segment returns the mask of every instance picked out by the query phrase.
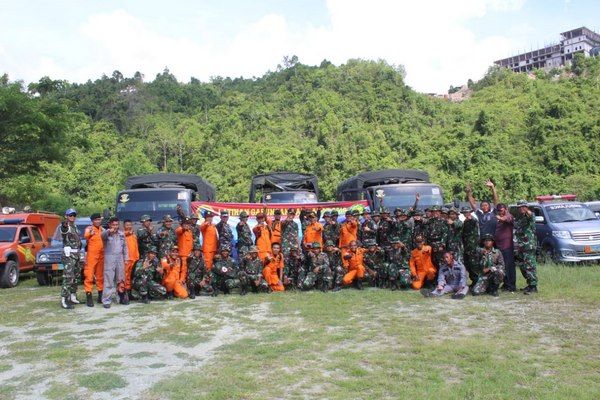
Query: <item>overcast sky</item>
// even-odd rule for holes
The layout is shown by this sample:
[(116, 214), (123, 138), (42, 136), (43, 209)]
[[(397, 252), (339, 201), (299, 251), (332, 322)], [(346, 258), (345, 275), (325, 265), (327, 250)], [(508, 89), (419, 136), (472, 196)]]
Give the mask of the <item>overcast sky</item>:
[(413, 1), (291, 0), (204, 1), (196, 0), (149, 1), (74, 0), (20, 1), (0, 0), (0, 73), (8, 73), (11, 80), (38, 81), (42, 76), (82, 83), (119, 69), (126, 77), (140, 70), (149, 81), (166, 67), (182, 82), (188, 82), (191, 76), (206, 82), (211, 76), (250, 77), (259, 76), (281, 64), (285, 55), (297, 55), (302, 63), (313, 65), (326, 59), (338, 65), (352, 58), (383, 59), (392, 64), (405, 66), (407, 84), (422, 92), (446, 92), (449, 86), (463, 84), (470, 78), (479, 79), (496, 59), (558, 41), (560, 32), (584, 25), (597, 31), (600, 27), (600, 1), (592, 0), (417, 0)]

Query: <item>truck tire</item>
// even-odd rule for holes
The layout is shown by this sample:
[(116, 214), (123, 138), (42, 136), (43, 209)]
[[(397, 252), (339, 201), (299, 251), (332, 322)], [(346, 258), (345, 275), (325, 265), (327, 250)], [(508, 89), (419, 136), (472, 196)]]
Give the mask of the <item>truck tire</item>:
[(18, 284), (20, 271), (17, 262), (12, 260), (8, 260), (0, 272), (0, 287), (5, 288), (10, 288), (14, 287)]
[(40, 286), (49, 286), (51, 285), (53, 280), (52, 273), (51, 271), (36, 271), (36, 275), (37, 281)]

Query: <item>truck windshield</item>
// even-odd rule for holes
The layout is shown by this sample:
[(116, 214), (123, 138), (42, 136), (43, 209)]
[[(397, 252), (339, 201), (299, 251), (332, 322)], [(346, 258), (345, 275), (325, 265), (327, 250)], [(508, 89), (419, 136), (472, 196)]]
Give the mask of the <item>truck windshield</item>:
[(189, 213), (191, 197), (190, 192), (186, 190), (176, 189), (159, 189), (161, 190), (121, 191), (117, 197), (116, 208), (116, 214), (120, 220), (129, 219), (133, 221), (138, 221), (142, 215), (147, 214), (155, 221), (161, 220), (164, 215), (169, 214), (173, 217), (176, 217), (176, 205), (181, 205), (185, 213)]
[(311, 192), (272, 192), (264, 195), (264, 201), (267, 203), (316, 203), (317, 201), (315, 193)]
[(442, 206), (444, 203), (439, 187), (433, 186), (422, 187), (408, 186), (398, 186), (396, 187), (392, 187), (374, 188), (373, 192), (374, 196), (375, 209), (379, 209), (381, 206), (380, 199), (376, 196), (377, 190), (383, 190), (384, 195), (383, 200), (383, 206), (393, 211), (396, 207), (404, 208), (406, 209), (413, 206), (415, 201), (415, 194), (420, 193), (420, 200), (418, 206), (419, 209), (424, 209), (436, 205)]
[(554, 223), (575, 222), (590, 220), (597, 220), (596, 215), (586, 206), (579, 204), (558, 204), (556, 205), (551, 205), (546, 207), (549, 220)]
[(0, 242), (13, 242), (15, 237), (16, 231), (16, 227), (0, 227)]

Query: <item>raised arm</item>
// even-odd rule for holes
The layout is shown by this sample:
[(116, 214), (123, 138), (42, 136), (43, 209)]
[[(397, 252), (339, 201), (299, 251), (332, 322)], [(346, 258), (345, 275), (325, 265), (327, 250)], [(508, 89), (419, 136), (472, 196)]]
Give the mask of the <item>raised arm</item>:
[(477, 208), (476, 202), (473, 196), (472, 187), (469, 183), (466, 187), (466, 190), (467, 200), (469, 203), (472, 209), (475, 211)]
[(486, 183), (486, 186), (489, 187), (492, 193), (492, 197), (494, 205), (496, 207), (499, 202), (499, 197), (495, 185), (489, 178)]

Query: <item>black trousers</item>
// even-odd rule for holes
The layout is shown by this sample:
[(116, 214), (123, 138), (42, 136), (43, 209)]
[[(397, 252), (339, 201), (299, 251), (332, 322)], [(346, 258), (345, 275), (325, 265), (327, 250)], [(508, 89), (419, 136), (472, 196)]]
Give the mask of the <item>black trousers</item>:
[(516, 290), (516, 272), (514, 255), (514, 251), (512, 245), (510, 248), (501, 250), (505, 265), (505, 269), (504, 286), (508, 289), (512, 290)]

